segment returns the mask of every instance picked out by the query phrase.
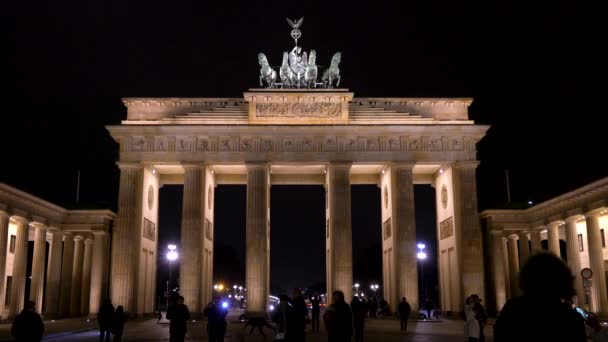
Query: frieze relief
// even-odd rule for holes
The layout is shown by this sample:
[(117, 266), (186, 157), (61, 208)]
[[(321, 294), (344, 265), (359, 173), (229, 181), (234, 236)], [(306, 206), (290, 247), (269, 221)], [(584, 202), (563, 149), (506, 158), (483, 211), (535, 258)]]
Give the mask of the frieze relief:
[(342, 114), (342, 107), (340, 103), (335, 103), (313, 102), (309, 103), (305, 102), (300, 103), (297, 102), (293, 103), (256, 103), (256, 117), (285, 118), (299, 117), (306, 118), (329, 118), (340, 117)]
[(270, 153), (275, 152), (475, 152), (475, 140), (470, 137), (388, 136), (275, 136), (271, 137), (257, 136), (168, 136), (133, 136), (128, 139), (128, 144), (125, 145), (126, 152), (175, 152), (184, 153), (191, 152), (204, 153), (227, 152), (241, 152), (245, 153), (260, 152)]

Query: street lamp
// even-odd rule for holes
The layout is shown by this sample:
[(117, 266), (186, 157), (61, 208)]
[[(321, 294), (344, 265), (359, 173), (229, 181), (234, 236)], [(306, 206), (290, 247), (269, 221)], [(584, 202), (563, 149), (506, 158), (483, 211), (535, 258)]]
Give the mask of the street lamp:
[(169, 263), (169, 279), (167, 282), (167, 291), (166, 306), (168, 311), (168, 309), (170, 292), (169, 293), (170, 287), (170, 283), (172, 287), (172, 267), (173, 261), (177, 260), (178, 258), (178, 252), (176, 251), (177, 247), (173, 244), (169, 244), (168, 247), (168, 252), (166, 253), (166, 257)]
[(355, 283), (354, 285), (355, 289), (355, 295), (359, 296), (358, 295), (358, 290), (360, 286), (360, 285), (359, 283)]
[(426, 290), (424, 282), (424, 271), (423, 264), (424, 266), (424, 261), (427, 257), (427, 255), (424, 251), (425, 247), (426, 247), (424, 243), (418, 243), (417, 246), (419, 250), (417, 254), (417, 259), (420, 260), (421, 275), (421, 279), (424, 296), (423, 300), (423, 304), (427, 297), (427, 295)]

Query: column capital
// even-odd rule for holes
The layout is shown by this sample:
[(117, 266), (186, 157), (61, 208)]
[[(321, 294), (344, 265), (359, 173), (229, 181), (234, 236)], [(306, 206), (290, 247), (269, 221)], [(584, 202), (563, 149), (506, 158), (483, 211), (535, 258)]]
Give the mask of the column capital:
[(44, 230), (48, 229), (48, 225), (47, 227), (45, 224), (38, 222), (30, 222), (29, 224), (32, 228)]
[(405, 161), (403, 162), (391, 162), (386, 165), (390, 167), (390, 168), (399, 169), (407, 169), (412, 170), (416, 164), (415, 162), (409, 162)]
[(121, 170), (126, 169), (143, 169), (143, 165), (141, 163), (133, 162), (126, 162), (118, 161), (120, 162), (116, 162), (116, 164)]
[(584, 215), (586, 218), (589, 217), (598, 217), (605, 213), (606, 211), (607, 210), (603, 207), (601, 207), (599, 208), (593, 209), (585, 212)]
[(107, 232), (103, 230), (93, 230), (92, 232), (94, 236), (102, 236), (107, 235)]
[(0, 217), (6, 217), (10, 216), (8, 213), (0, 209)]
[(30, 221), (24, 217), (18, 216), (13, 215), (13, 216), (9, 217), (11, 218), (9, 219), (18, 224), (25, 225), (29, 225)]
[(580, 220), (585, 218), (585, 216), (581, 214), (577, 214), (577, 215), (567, 217), (563, 220), (568, 224), (569, 223), (575, 223), (575, 224)]
[(473, 161), (459, 161), (452, 164), (451, 165), (452, 167), (457, 168), (472, 168), (474, 169), (478, 167), (480, 163), (479, 161), (475, 160)]
[(81, 235), (76, 235), (74, 238), (75, 241), (79, 241), (84, 240), (84, 237)]
[(517, 234), (509, 234), (507, 237), (512, 240), (517, 240), (519, 239), (519, 235)]
[(86, 238), (84, 242), (86, 244), (84, 245), (89, 245), (93, 243), (94, 242), (93, 239), (89, 238)]
[(502, 230), (492, 229), (494, 230), (489, 230), (489, 234), (495, 236), (500, 236), (502, 237), (504, 233), (504, 231)]
[(565, 224), (565, 221), (561, 220), (556, 220), (558, 221), (552, 221), (547, 223), (546, 226), (547, 228), (554, 227), (558, 227)]
[(185, 170), (188, 169), (197, 169), (201, 170), (206, 166), (202, 163), (180, 163), (180, 164)]
[(530, 230), (526, 230), (528, 229), (524, 230), (520, 230), (517, 234), (520, 236), (525, 235), (527, 236), (530, 232)]

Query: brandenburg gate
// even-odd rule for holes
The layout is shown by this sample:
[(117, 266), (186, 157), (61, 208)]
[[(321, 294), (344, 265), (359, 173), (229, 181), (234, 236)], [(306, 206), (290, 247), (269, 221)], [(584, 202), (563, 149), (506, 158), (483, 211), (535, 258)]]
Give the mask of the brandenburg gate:
[(129, 111), (121, 125), (107, 127), (120, 146), (120, 184), (119, 207), (113, 235), (110, 289), (112, 302), (124, 305), (127, 311), (140, 314), (154, 312), (158, 211), (158, 189), (164, 184), (183, 184), (180, 289), (191, 311), (200, 312), (212, 295), (214, 189), (219, 184), (246, 184), (246, 268), (247, 310), (252, 313), (265, 313), (269, 288), (270, 187), (274, 184), (321, 184), (326, 188), (326, 237), (327, 291), (342, 290), (349, 298), (352, 294), (351, 184), (377, 184), (381, 190), (382, 221), (383, 283), (386, 299), (393, 306), (405, 295), (414, 308), (418, 307), (418, 285), (413, 184), (432, 184), (436, 190), (437, 222), (441, 304), (445, 311), (460, 311), (466, 294), (484, 294), (482, 237), (477, 210), (476, 183), (476, 144), (485, 134), (488, 127), (474, 124), (467, 116), (471, 98), (357, 98), (346, 89), (252, 89), (239, 98), (130, 98), (122, 100)]

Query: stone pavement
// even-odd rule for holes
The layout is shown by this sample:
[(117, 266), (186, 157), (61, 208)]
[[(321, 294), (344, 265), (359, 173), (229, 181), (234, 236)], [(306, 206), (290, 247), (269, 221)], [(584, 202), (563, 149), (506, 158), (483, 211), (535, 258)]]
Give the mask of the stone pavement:
[[(398, 342), (463, 342), (463, 321), (443, 320), (439, 322), (409, 322), (408, 331), (405, 335), (399, 331), (399, 322), (395, 320), (367, 320), (365, 330), (365, 341)], [(82, 331), (94, 328), (94, 323), (76, 319), (68, 319), (54, 322), (46, 321), (45, 325), (49, 334), (45, 339), (51, 341), (71, 341), (94, 342), (98, 341), (98, 330)], [(135, 320), (126, 323), (123, 341), (136, 341), (140, 342), (168, 341), (169, 324), (158, 324), (156, 320)], [(269, 342), (273, 340), (271, 331), (266, 330), (267, 334), (266, 339), (262, 338), (256, 330), (252, 336), (248, 336), (249, 329), (243, 330), (243, 323), (235, 322), (230, 322), (226, 342)], [(200, 322), (189, 323), (189, 331), (186, 341), (206, 341), (205, 322)], [(308, 333), (307, 342), (324, 342), (328, 339), (321, 326), (322, 333), (318, 334)], [(1, 324), (0, 329), (0, 341), (10, 341), (10, 324)], [(486, 329), (489, 334), (492, 329)]]

